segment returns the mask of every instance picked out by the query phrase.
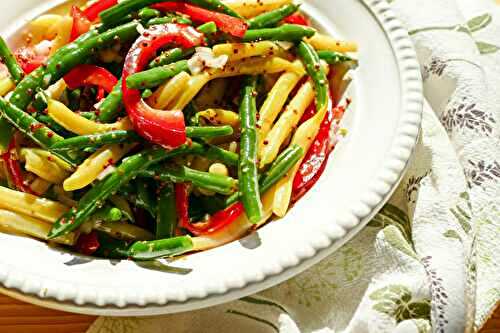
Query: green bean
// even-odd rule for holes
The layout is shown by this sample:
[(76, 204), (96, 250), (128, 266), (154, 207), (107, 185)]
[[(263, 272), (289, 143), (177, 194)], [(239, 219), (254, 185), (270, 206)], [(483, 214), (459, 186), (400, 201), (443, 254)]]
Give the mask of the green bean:
[(71, 110), (75, 110), (75, 111), (80, 109), (80, 104), (81, 96), (82, 92), (81, 89), (76, 89), (68, 92), (68, 106)]
[(221, 175), (213, 174), (196, 170), (183, 166), (179, 167), (163, 166), (157, 166), (148, 170), (140, 172), (140, 176), (153, 178), (157, 180), (179, 183), (189, 182), (193, 184), (194, 186), (222, 194), (227, 195), (234, 193), (238, 187), (238, 181), (230, 177)]
[(319, 58), (327, 62), (328, 64), (333, 65), (340, 63), (352, 61), (356, 61), (348, 55), (341, 53), (333, 51), (323, 50), (321, 51), (317, 51)]
[(139, 241), (132, 244), (128, 250), (128, 256), (136, 260), (149, 260), (166, 257), (171, 257), (183, 254), (193, 250), (194, 246), (191, 236), (182, 236), (178, 237), (151, 241)]
[(148, 67), (150, 69), (161, 66), (166, 65), (179, 61), (188, 57), (194, 54), (195, 50), (196, 49), (192, 48), (184, 50), (180, 48), (173, 48), (162, 53), (152, 61), (150, 63)]
[(35, 119), (46, 125), (52, 130), (56, 133), (65, 138), (71, 137), (75, 135), (74, 134), (68, 131), (56, 122), (49, 116), (44, 114), (38, 114)]
[(42, 112), (47, 109), (48, 103), (48, 98), (44, 91), (40, 89), (39, 88), (36, 94), (31, 106), (38, 112)]
[[(284, 177), (289, 170), (295, 166), (297, 162), (301, 159), (304, 153), (303, 149), (297, 145), (292, 145), (283, 151), (276, 159), (271, 166), (268, 172), (264, 173), (260, 179), (259, 184), (260, 194), (264, 194), (282, 178)], [(231, 205), (235, 203), (240, 199), (241, 194), (242, 193), (238, 192), (227, 198), (225, 202), (226, 207)]]
[(144, 99), (146, 99), (152, 96), (153, 94), (152, 90), (148, 89), (144, 89), (141, 95), (141, 97)]
[(174, 188), (173, 184), (169, 182), (170, 183), (163, 184), (159, 194), (158, 203), (157, 219), (156, 230), (156, 238), (159, 239), (174, 237), (176, 229), (177, 223), (176, 201)]
[(251, 223), (257, 223), (261, 221), (262, 215), (262, 204), (260, 198), (258, 178), (257, 161), (258, 142), (257, 138), (256, 119), (257, 112), (256, 103), (256, 77), (247, 76), (244, 80), (242, 91), (242, 95), (240, 107), (241, 128), (240, 149), (240, 156), (238, 174), (240, 182), (240, 190), (242, 194), (242, 201), (248, 218)]
[(84, 118), (94, 121), (97, 120), (97, 114), (96, 116), (95, 112), (88, 111), (86, 112), (79, 112), (78, 114)]
[(233, 134), (233, 128), (228, 125), (224, 126), (216, 126), (194, 127), (187, 127), (186, 132), (187, 136), (191, 138), (212, 138), (231, 135)]
[(167, 159), (182, 155), (200, 153), (204, 146), (192, 144), (190, 145), (184, 145), (176, 149), (170, 151), (160, 148), (152, 148), (124, 159), (118, 167), (104, 179), (96, 183), (80, 200), (78, 206), (61, 217), (53, 226), (48, 236), (51, 239), (68, 233), (76, 229), (89, 218), (99, 206), (101, 206), (110, 196), (115, 194), (120, 188), (138, 175), (142, 171), (147, 170), (150, 166)]
[(217, 26), (214, 22), (208, 22), (206, 23), (201, 25), (196, 28), (198, 31), (206, 35), (208, 35), (216, 33), (218, 29)]
[(226, 14), (234, 17), (241, 18), (242, 18), (239, 14), (221, 1), (219, 0), (189, 0), (188, 2), (207, 9), (212, 10)]
[(96, 147), (109, 144), (115, 144), (127, 142), (136, 142), (141, 140), (140, 136), (133, 131), (117, 130), (104, 133), (98, 134), (78, 136), (66, 139), (58, 142), (51, 146), (51, 150), (61, 151), (62, 150), (71, 150), (80, 149), (88, 147)]
[(126, 79), (126, 84), (129, 89), (138, 89), (153, 88), (160, 85), (168, 79), (173, 77), (183, 71), (189, 71), (188, 63), (186, 60), (182, 60), (172, 64), (154, 68), (141, 72), (131, 75)]
[(138, 35), (136, 22), (132, 22), (98, 34), (94, 29), (88, 33), (83, 35), (72, 43), (68, 44), (57, 51), (48, 61), (47, 65), (40, 67), (24, 78), (17, 86), (10, 100), (14, 105), (21, 109), (25, 109), (30, 102), (37, 88), (45, 89), (53, 83), (61, 78), (74, 67), (87, 61), (96, 50), (115, 41), (119, 41), (124, 42), (132, 39)]
[(157, 203), (155, 198), (154, 193), (156, 193), (156, 184), (152, 182), (148, 179), (139, 179), (135, 182), (136, 186), (136, 206), (142, 208), (148, 212), (154, 218), (157, 214)]
[(25, 74), (23, 70), (19, 65), (15, 57), (10, 50), (4, 39), (0, 37), (0, 57), (3, 62), (6, 66), (12, 78), (15, 83), (19, 83), (23, 78)]
[[(126, 0), (128, 1), (123, 1), (116, 5), (100, 13), (101, 22), (106, 26), (112, 26), (117, 24), (124, 17), (143, 8), (159, 2), (164, 2), (164, 0)], [(219, 0), (189, 0), (189, 2), (204, 8), (220, 11), (229, 15), (237, 17), (241, 17), (237, 13), (224, 4)]]
[(193, 23), (190, 19), (183, 16), (173, 15), (169, 15), (162, 17), (154, 18), (150, 20), (146, 23), (146, 27), (151, 27), (149, 26), (156, 25), (170, 23), (176, 23), (181, 24), (192, 25)]
[(203, 152), (204, 153), (198, 154), (205, 157), (211, 160), (219, 161), (227, 165), (234, 166), (238, 165), (239, 158), (238, 154), (228, 151), (216, 146), (212, 145), (205, 145)]
[[(0, 97), (0, 107), (1, 115), (20, 131), (42, 147), (49, 150), (52, 145), (60, 141), (64, 140), (64, 138), (53, 131), (45, 125), (40, 122), (27, 113), (21, 110), (13, 104)], [(77, 156), (73, 154), (61, 153), (53, 152), (54, 154), (73, 166), (75, 166), (75, 159)]]
[(305, 37), (312, 37), (316, 32), (316, 30), (312, 28), (299, 25), (291, 24), (285, 24), (281, 26), (276, 28), (269, 28), (248, 30), (242, 40), (246, 42), (257, 41), (269, 40), (276, 41), (286, 41), (297, 42), (301, 40)]
[(275, 10), (268, 12), (262, 14), (248, 20), (249, 29), (260, 29), (264, 28), (273, 27), (280, 23), (284, 19), (298, 11), (299, 5), (292, 4), (288, 4)]
[(12, 127), (6, 119), (2, 118), (0, 118), (0, 152), (4, 152), (7, 151), (9, 145), (14, 131), (13, 127)]
[(299, 56), (303, 61), (306, 67), (306, 71), (313, 80), (315, 86), (316, 94), (316, 108), (319, 112), (328, 106), (328, 81), (327, 76), (321, 64), (320, 59), (317, 53), (313, 47), (309, 44), (303, 41), (299, 43), (297, 50)]
[(162, 13), (158, 10), (146, 7), (138, 11), (138, 17), (143, 20), (149, 20), (155, 18), (160, 17)]
[(111, 122), (116, 119), (117, 116), (123, 107), (122, 98), (122, 83), (121, 78), (113, 89), (111, 93), (108, 94), (99, 107), (99, 112), (98, 119), (102, 122)]

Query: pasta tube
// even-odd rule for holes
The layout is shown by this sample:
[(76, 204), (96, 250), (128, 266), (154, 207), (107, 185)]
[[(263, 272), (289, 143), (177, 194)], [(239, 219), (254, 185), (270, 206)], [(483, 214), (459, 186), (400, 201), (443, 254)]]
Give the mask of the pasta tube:
[(60, 217), (70, 209), (68, 207), (57, 202), (26, 193), (13, 190), (0, 186), (0, 204), (0, 208), (5, 209), (46, 221), (52, 223), (56, 221)]
[[(258, 123), (260, 144), (260, 148), (263, 149), (263, 142), (278, 115), (281, 111), (287, 100), (290, 93), (304, 75), (304, 71), (300, 74), (294, 71), (283, 73), (280, 77), (269, 93), (265, 101), (260, 110)], [(300, 65), (300, 60), (293, 63), (299, 65)]]
[[(32, 217), (2, 209), (0, 209), (0, 226), (8, 231), (10, 230), (41, 239), (48, 240), (47, 236), (52, 226), (48, 223)], [(74, 245), (77, 237), (75, 233), (72, 232), (65, 235), (52, 239), (53, 242), (68, 245)]]
[(30, 184), (30, 188), (36, 193), (40, 195), (41, 195), (45, 194), (52, 184), (52, 183), (49, 182), (42, 178), (38, 177)]
[(52, 46), (50, 50), (50, 57), (59, 49), (70, 42), (70, 36), (73, 24), (73, 19), (68, 16), (63, 16), (57, 24), (57, 34), (53, 41)]
[(71, 110), (62, 103), (51, 99), (48, 103), (48, 115), (61, 126), (70, 131), (79, 135), (87, 135), (118, 130), (132, 130), (132, 125), (127, 117), (113, 124), (101, 124), (87, 119), (79, 115)]
[(229, 0), (223, 2), (233, 10), (245, 18), (249, 18), (257, 16), (263, 13), (271, 11), (292, 3), (292, 0)]
[(237, 61), (242, 59), (247, 58), (258, 56), (274, 56), (282, 50), (276, 43), (269, 41), (261, 41), (263, 42), (249, 43), (232, 43), (220, 44), (213, 47), (213, 52), (215, 57), (218, 57), (224, 55), (228, 56), (230, 62)]
[(197, 113), (197, 116), (204, 119), (211, 124), (216, 125), (229, 125), (238, 130), (240, 123), (240, 118), (238, 114), (232, 111), (221, 109), (208, 109)]
[[(303, 159), (303, 157), (296, 165), (295, 167), (290, 170), (284, 178), (280, 180), (276, 186), (276, 191), (273, 206), (273, 213), (279, 217), (283, 217), (286, 213), (289, 207), (293, 184), (293, 181)], [(297, 129), (292, 140), (291, 145), (296, 144), (302, 148), (306, 152), (308, 151), (319, 130), (328, 108), (322, 108), (316, 115), (305, 122)], [(331, 105), (327, 106), (331, 108)]]
[(263, 147), (260, 153), (260, 169), (273, 162), (279, 152), (280, 148), (287, 138), (292, 132), (297, 125), (308, 106), (314, 101), (314, 89), (313, 84), (310, 79), (301, 87), (297, 93), (272, 129), (267, 135), (263, 143)]
[(1, 79), (0, 80), (0, 96), (4, 96), (15, 88), (15, 84), (10, 77), (7, 76)]
[(277, 73), (289, 70), (290, 71), (296, 71), (300, 72), (304, 68), (300, 68), (288, 61), (278, 57), (272, 57), (274, 58), (258, 59), (233, 64), (225, 66), (224, 69), (212, 69), (204, 72), (191, 78), (187, 89), (177, 102), (174, 108), (176, 110), (182, 110), (199, 92), (209, 81), (219, 78), (224, 78), (241, 75), (254, 75), (264, 73)]
[(343, 41), (335, 39), (329, 36), (317, 33), (310, 38), (306, 38), (306, 42), (313, 46), (316, 50), (328, 50), (332, 51), (345, 53), (346, 52), (357, 52), (358, 47), (356, 43), (347, 41)]
[(149, 97), (147, 101), (149, 105), (156, 109), (165, 109), (184, 91), (188, 84), (191, 76), (185, 72), (181, 72), (158, 88), (151, 97)]
[(134, 143), (129, 145), (118, 145), (104, 146), (85, 160), (71, 176), (64, 181), (63, 186), (65, 191), (74, 191), (85, 187), (93, 182), (107, 167), (112, 165), (118, 161), (136, 145)]
[(56, 162), (57, 157), (53, 156), (48, 152), (46, 154), (40, 153), (41, 149), (22, 148), (20, 152), (21, 157), (25, 160), (25, 169), (33, 173), (43, 179), (49, 182), (56, 184), (62, 183), (69, 175), (68, 169), (63, 168), (60, 163)]

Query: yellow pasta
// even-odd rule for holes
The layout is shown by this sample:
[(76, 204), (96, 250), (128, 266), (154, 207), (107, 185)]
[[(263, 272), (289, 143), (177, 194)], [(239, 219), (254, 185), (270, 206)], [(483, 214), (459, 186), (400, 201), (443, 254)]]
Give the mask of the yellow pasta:
[(59, 25), (63, 18), (63, 16), (54, 14), (47, 14), (41, 16), (30, 22), (30, 30), (32, 42), (36, 44), (42, 40), (53, 40), (57, 35)]
[(63, 204), (70, 207), (76, 207), (78, 203), (77, 201), (73, 200), (69, 193), (64, 190), (63, 186), (59, 185), (54, 185), (53, 187), (53, 191), (56, 195), (56, 199)]
[(185, 72), (181, 72), (158, 88), (154, 93), (154, 94), (147, 99), (147, 103), (153, 108), (162, 110), (167, 108), (184, 90), (187, 86), (191, 76)]
[(218, 247), (241, 238), (247, 233), (254, 228), (256, 228), (267, 222), (268, 219), (272, 216), (273, 212), (272, 213), (274, 194), (274, 188), (270, 188), (262, 197), (262, 219), (260, 223), (256, 225), (249, 222), (246, 214), (242, 214), (231, 224), (222, 230), (211, 235), (196, 237), (192, 238), (194, 245), (194, 250), (199, 251), (206, 250)]
[(332, 51), (345, 53), (346, 52), (357, 52), (357, 44), (353, 42), (337, 40), (329, 36), (318, 33), (309, 38), (305, 40), (312, 45), (315, 49), (320, 50), (328, 50)]
[(0, 96), (4, 96), (15, 88), (15, 84), (10, 77), (7, 76), (1, 79), (0, 80)]
[(281, 146), (297, 125), (308, 106), (313, 102), (315, 94), (313, 84), (311, 80), (309, 80), (301, 87), (279, 119), (272, 129), (267, 135), (263, 143), (263, 148), (259, 151), (260, 155), (260, 167), (262, 168), (271, 163), (272, 163), (278, 154)]
[(301, 68), (295, 66), (290, 62), (278, 57), (271, 57), (273, 58), (258, 59), (226, 65), (223, 69), (212, 69), (197, 75), (193, 76), (190, 80), (187, 88), (183, 95), (178, 99), (177, 103), (173, 109), (180, 110), (184, 109), (186, 105), (190, 102), (209, 81), (219, 78), (225, 78), (234, 76), (251, 74), (253, 75), (265, 73), (276, 73), (289, 70), (292, 71), (301, 71)]
[(70, 39), (70, 36), (73, 23), (73, 19), (68, 16), (63, 16), (57, 25), (57, 34), (53, 41), (52, 46), (50, 50), (50, 54), (48, 55), (53, 55), (57, 50), (68, 43)]
[[(262, 149), (264, 139), (271, 128), (275, 120), (285, 104), (290, 93), (304, 75), (304, 73), (298, 73), (294, 71), (282, 74), (269, 93), (265, 101), (260, 110), (258, 123), (260, 144), (259, 147)], [(301, 64), (298, 61), (296, 63)]]
[(238, 130), (240, 123), (240, 118), (238, 114), (234, 112), (229, 110), (219, 109), (208, 109), (198, 113), (198, 117), (205, 119), (209, 123), (213, 125), (229, 125)]
[[(276, 191), (273, 206), (273, 213), (279, 217), (283, 217), (286, 213), (289, 207), (293, 184), (293, 181), (302, 161), (302, 158), (286, 175), (285, 177), (280, 180), (276, 186)], [(316, 115), (305, 122), (298, 128), (293, 137), (291, 145), (296, 144), (303, 148), (306, 153), (311, 145), (319, 130), (328, 108), (324, 108), (317, 113)]]
[(132, 130), (132, 125), (127, 117), (113, 124), (103, 124), (92, 121), (85, 118), (72, 111), (61, 102), (51, 99), (48, 103), (48, 115), (61, 126), (70, 131), (79, 135), (86, 135), (118, 130)]
[(73, 191), (81, 189), (92, 183), (108, 166), (112, 165), (118, 161), (136, 145), (134, 144), (127, 145), (109, 145), (101, 148), (85, 160), (71, 176), (64, 181), (63, 186), (65, 191)]
[(60, 217), (70, 209), (68, 207), (57, 202), (26, 193), (13, 190), (0, 186), (0, 204), (0, 208), (2, 208), (49, 222), (53, 223)]
[(216, 105), (220, 104), (223, 99), (228, 84), (227, 80), (223, 79), (215, 79), (207, 84), (203, 89), (198, 95), (195, 100), (196, 106), (200, 109), (205, 109), (213, 107)]
[(21, 157), (25, 160), (25, 169), (33, 173), (43, 179), (52, 183), (57, 184), (61, 183), (69, 176), (69, 172), (59, 165), (59, 163), (55, 162), (55, 157), (50, 157), (46, 158), (38, 152), (42, 149), (23, 148), (20, 152)]
[(36, 194), (41, 195), (45, 194), (52, 184), (52, 183), (49, 182), (39, 177), (38, 176), (30, 185), (30, 187)]
[[(0, 209), (0, 226), (7, 230), (11, 230), (41, 239), (48, 240), (47, 236), (52, 226), (48, 223), (32, 217), (17, 213), (2, 209)], [(68, 245), (74, 245), (77, 237), (75, 233), (71, 232), (63, 236), (58, 237), (51, 240), (53, 242)]]
[(61, 79), (49, 87), (45, 92), (49, 98), (56, 100), (60, 98), (67, 86), (64, 80), (65, 79)]
[(247, 43), (232, 43), (220, 44), (213, 47), (213, 52), (216, 57), (224, 55), (228, 56), (230, 62), (237, 61), (242, 59), (247, 58), (258, 56), (274, 56), (282, 50), (276, 43), (269, 41), (261, 41), (263, 42)]
[(285, 5), (292, 3), (292, 0), (229, 0), (223, 2), (239, 14), (246, 18), (250, 18), (261, 14), (267, 12), (277, 9)]

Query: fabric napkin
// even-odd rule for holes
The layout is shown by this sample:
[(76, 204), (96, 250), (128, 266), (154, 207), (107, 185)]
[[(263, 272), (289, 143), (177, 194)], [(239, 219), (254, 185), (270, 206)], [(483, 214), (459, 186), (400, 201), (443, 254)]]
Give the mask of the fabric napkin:
[(391, 5), (406, 25), (417, 49), (427, 102), (423, 116), (422, 132), (409, 170), (390, 201), (365, 229), (333, 255), (293, 279), (259, 294), (220, 306), (188, 313), (148, 318), (99, 318), (90, 329), (89, 333), (232, 332), (277, 332), (281, 333), (314, 332), (459, 332), (476, 330), (483, 324), (500, 298), (500, 34), (500, 5), (494, 0), (391, 0)]

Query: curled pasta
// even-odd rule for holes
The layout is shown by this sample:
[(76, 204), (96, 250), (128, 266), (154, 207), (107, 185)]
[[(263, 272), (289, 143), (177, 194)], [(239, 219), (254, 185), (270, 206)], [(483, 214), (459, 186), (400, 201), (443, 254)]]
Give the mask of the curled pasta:
[(25, 169), (33, 173), (46, 181), (56, 184), (62, 183), (69, 175), (70, 169), (62, 167), (61, 163), (56, 162), (57, 157), (53, 156), (48, 152), (44, 153), (42, 149), (27, 148), (23, 148), (20, 152), (21, 157), (25, 159)]
[(236, 12), (244, 17), (249, 18), (259, 15), (266, 12), (271, 11), (286, 5), (292, 3), (292, 0), (229, 0), (224, 3)]
[(343, 41), (335, 39), (329, 36), (317, 33), (310, 38), (306, 39), (307, 42), (312, 45), (315, 49), (320, 50), (326, 50), (345, 53), (346, 52), (357, 52), (358, 48), (356, 43), (348, 41)]
[(191, 76), (185, 72), (181, 72), (158, 88), (153, 95), (149, 97), (147, 101), (150, 106), (156, 109), (166, 109), (184, 90), (188, 84)]
[(127, 117), (113, 124), (103, 124), (92, 121), (85, 118), (72, 111), (61, 102), (51, 99), (48, 103), (48, 115), (61, 126), (70, 131), (79, 135), (86, 135), (100, 133), (117, 130), (128, 130), (132, 129), (132, 125)]
[(227, 55), (230, 61), (237, 61), (242, 59), (247, 58), (258, 56), (274, 56), (282, 50), (276, 43), (269, 41), (261, 41), (263, 42), (247, 43), (232, 43), (220, 44), (213, 47), (213, 52), (216, 57), (223, 55)]
[(63, 186), (65, 191), (73, 191), (81, 189), (90, 184), (103, 172), (103, 170), (117, 162), (136, 145), (134, 143), (129, 145), (114, 145), (104, 146), (85, 160), (71, 176), (64, 181)]

